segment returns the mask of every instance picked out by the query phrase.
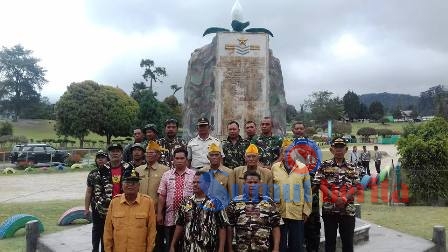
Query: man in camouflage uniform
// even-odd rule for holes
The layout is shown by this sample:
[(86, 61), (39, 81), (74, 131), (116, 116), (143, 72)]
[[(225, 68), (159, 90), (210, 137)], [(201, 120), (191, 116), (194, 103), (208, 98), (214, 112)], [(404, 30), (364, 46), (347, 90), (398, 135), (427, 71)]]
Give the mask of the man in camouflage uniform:
[(244, 126), (245, 128), (246, 138), (244, 138), (250, 142), (252, 141), (252, 139), (256, 138), (256, 134), (257, 130), (256, 127), (256, 123), (254, 121), (248, 120), (250, 121), (246, 121)]
[(103, 234), (105, 219), (105, 215), (100, 214), (97, 209), (97, 205), (100, 200), (100, 198), (105, 196), (102, 192), (102, 186), (101, 173), (104, 173), (104, 165), (108, 160), (108, 156), (106, 152), (100, 150), (96, 153), (95, 160), (96, 168), (89, 173), (87, 177), (87, 185), (85, 197), (85, 207), (84, 214), (86, 217), (90, 214), (89, 205), (91, 209), (92, 226), (92, 240), (93, 252), (98, 252), (99, 250), (100, 240), (101, 242), (101, 251), (104, 251)]
[(144, 149), (142, 144), (140, 143), (136, 143), (134, 144), (133, 144), (130, 150), (131, 150), (132, 156), (132, 160), (129, 162), (128, 162), (131, 167), (135, 169), (136, 168), (142, 165), (144, 165), (146, 164), (145, 155), (145, 149)]
[(223, 141), (223, 151), (224, 155), (223, 164), (228, 168), (233, 169), (237, 167), (245, 165), (245, 151), (249, 145), (249, 141), (242, 138), (239, 134), (240, 130), (238, 122), (232, 121), (227, 124), (228, 134), (229, 134), (226, 140)]
[(176, 227), (170, 249), (171, 252), (175, 252), (175, 244), (183, 238), (182, 245), (183, 251), (206, 252), (224, 252), (226, 236), (226, 228), (228, 225), (228, 219), (223, 205), (217, 200), (213, 196), (209, 197), (206, 193), (211, 182), (211, 174), (206, 172), (197, 171), (193, 180), (193, 189), (194, 195), (184, 198), (177, 213), (176, 220)]
[[(233, 249), (237, 251), (271, 251), (278, 252), (280, 241), (280, 225), (284, 225), (282, 219), (276, 205), (270, 197), (259, 194), (258, 184), (261, 177), (256, 171), (247, 171), (244, 176), (246, 185), (243, 194), (236, 197), (232, 200), (227, 208), (227, 213), (229, 220), (230, 226), (227, 230), (228, 237), (227, 238), (229, 248), (232, 248), (231, 242), (235, 234), (236, 244)], [(272, 234), (272, 243), (271, 241)]]
[(159, 163), (169, 167), (170, 168), (174, 168), (174, 158), (173, 154), (175, 149), (180, 148), (186, 148), (186, 141), (181, 138), (177, 136), (178, 126), (178, 121), (175, 119), (169, 119), (165, 121), (165, 137), (158, 140), (159, 145), (165, 150), (161, 152)]
[(281, 136), (277, 136), (272, 134), (272, 119), (269, 117), (264, 117), (261, 122), (261, 135), (257, 137), (252, 139), (251, 143), (255, 144), (260, 150), (260, 161), (264, 167), (270, 169), (273, 163), (277, 161), (279, 157), (281, 147), (283, 140)]
[(133, 144), (138, 143), (142, 143), (140, 144), (147, 145), (143, 142), (145, 142), (145, 138), (144, 133), (143, 133), (141, 128), (135, 128), (133, 131), (133, 133), (134, 141), (125, 146), (123, 153), (123, 160), (126, 162), (130, 162), (132, 159), (132, 153), (131, 149), (133, 145)]
[(353, 252), (353, 240), (355, 224), (355, 216), (354, 197), (357, 190), (362, 190), (359, 179), (359, 169), (352, 164), (347, 162), (344, 157), (348, 149), (343, 138), (337, 138), (332, 142), (330, 150), (334, 157), (333, 159), (323, 162), (317, 171), (314, 179), (316, 184), (319, 184), (323, 194), (323, 198), (322, 215), (324, 223), (325, 235), (325, 252), (334, 252), (336, 249), (336, 242), (337, 230), (339, 227), (339, 231), (342, 243), (342, 252)]

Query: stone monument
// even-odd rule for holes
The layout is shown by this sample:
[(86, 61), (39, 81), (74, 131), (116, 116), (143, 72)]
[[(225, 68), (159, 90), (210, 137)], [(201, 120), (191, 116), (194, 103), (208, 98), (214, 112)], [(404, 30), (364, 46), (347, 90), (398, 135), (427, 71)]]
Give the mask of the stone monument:
[(241, 134), (244, 135), (244, 123), (250, 120), (254, 121), (259, 125), (263, 117), (268, 116), (272, 117), (274, 124), (273, 134), (284, 134), (286, 130), (286, 103), (280, 61), (274, 57), (272, 52), (269, 48), (269, 35), (273, 36), (269, 30), (262, 28), (252, 28), (244, 30), (250, 22), (242, 22), (241, 8), (237, 0), (232, 10), (233, 19), (232, 24), (233, 32), (223, 28), (212, 27), (206, 30), (204, 34), (217, 33), (211, 43), (194, 51), (189, 62), (188, 71), (184, 88), (184, 116), (183, 121), (184, 137), (188, 139), (196, 135), (196, 122), (198, 118), (205, 117), (209, 119), (213, 129), (213, 135), (222, 139), (227, 135), (227, 123), (234, 120), (240, 124)]

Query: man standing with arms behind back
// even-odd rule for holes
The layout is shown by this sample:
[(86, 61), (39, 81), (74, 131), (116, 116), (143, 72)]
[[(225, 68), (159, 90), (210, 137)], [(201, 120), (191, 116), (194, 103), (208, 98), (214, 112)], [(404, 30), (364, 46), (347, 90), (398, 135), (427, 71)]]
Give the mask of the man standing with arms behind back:
[(260, 157), (260, 161), (264, 168), (270, 169), (273, 163), (277, 161), (279, 157), (282, 143), (283, 140), (282, 137), (273, 135), (272, 130), (273, 123), (271, 117), (264, 117), (261, 122), (261, 135), (257, 136), (259, 137), (251, 141), (261, 150)]
[(245, 152), (250, 142), (242, 138), (239, 134), (240, 131), (238, 122), (232, 121), (227, 124), (228, 135), (227, 139), (223, 141), (223, 152), (224, 154), (223, 165), (228, 168), (233, 169), (237, 167), (245, 165)]
[(165, 121), (165, 137), (158, 140), (159, 144), (160, 144), (161, 148), (165, 149), (160, 153), (160, 157), (159, 162), (164, 165), (170, 168), (174, 168), (174, 156), (173, 154), (175, 149), (180, 148), (186, 148), (186, 142), (181, 137), (177, 137), (178, 127), (179, 125), (177, 119), (169, 119)]
[(208, 147), (213, 143), (218, 144), (216, 145), (221, 146), (220, 141), (216, 138), (210, 135), (210, 126), (208, 118), (200, 118), (197, 123), (198, 135), (190, 140), (187, 145), (188, 153), (188, 167), (196, 171), (200, 169), (205, 165), (209, 165), (209, 161), (207, 157)]

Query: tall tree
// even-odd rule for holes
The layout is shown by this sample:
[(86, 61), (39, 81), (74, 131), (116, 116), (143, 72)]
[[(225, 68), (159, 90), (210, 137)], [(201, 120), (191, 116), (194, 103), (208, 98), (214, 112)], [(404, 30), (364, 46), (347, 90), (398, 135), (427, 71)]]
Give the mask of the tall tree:
[(98, 114), (96, 119), (99, 123), (98, 128), (91, 129), (92, 131), (102, 136), (106, 136), (107, 144), (111, 144), (111, 137), (128, 136), (132, 131), (132, 127), (135, 126), (139, 109), (139, 105), (133, 98), (129, 96), (121, 89), (109, 86), (100, 86), (100, 90), (99, 92), (101, 104), (105, 109), (104, 113)]
[(32, 56), (32, 51), (24, 49), (24, 47), (19, 44), (9, 48), (4, 47), (0, 52), (0, 99), (7, 98), (5, 99), (9, 106), (15, 113), (15, 119), (21, 115), (22, 108), (28, 105), (30, 100), (39, 100), (40, 96), (38, 92), (47, 81), (45, 77), (46, 70), (37, 64), (41, 60)]
[(80, 148), (83, 148), (84, 139), (92, 129), (99, 129), (99, 124), (98, 116), (105, 113), (105, 108), (101, 101), (100, 89), (100, 85), (93, 81), (88, 80), (78, 83), (73, 83), (68, 86), (66, 91), (55, 105), (56, 121), (55, 129), (58, 135), (68, 136), (72, 136), (80, 140)]
[(318, 92), (314, 92), (311, 94), (309, 99), (305, 101), (306, 105), (311, 109), (312, 115), (315, 121), (319, 123), (323, 124), (329, 120), (333, 119), (334, 120), (339, 120), (343, 114), (343, 104), (339, 97), (332, 97), (333, 93), (328, 91), (320, 91)]
[(369, 112), (371, 116), (372, 119), (376, 120), (380, 120), (384, 115), (384, 109), (382, 103), (378, 101), (375, 101), (371, 103), (369, 107)]
[(287, 103), (286, 112), (286, 121), (289, 122), (296, 120), (297, 120), (298, 116), (298, 113), (294, 105), (288, 104)]
[(154, 61), (150, 59), (142, 59), (140, 65), (141, 68), (144, 68), (144, 72), (143, 77), (147, 82), (149, 79), (150, 85), (150, 90), (153, 90), (153, 82), (162, 82), (161, 77), (166, 77), (167, 75), (166, 70), (164, 67), (160, 67), (156, 66), (155, 65)]
[(344, 110), (350, 120), (352, 120), (356, 118), (359, 118), (360, 102), (359, 98), (357, 94), (351, 91), (348, 91), (344, 96), (343, 98)]

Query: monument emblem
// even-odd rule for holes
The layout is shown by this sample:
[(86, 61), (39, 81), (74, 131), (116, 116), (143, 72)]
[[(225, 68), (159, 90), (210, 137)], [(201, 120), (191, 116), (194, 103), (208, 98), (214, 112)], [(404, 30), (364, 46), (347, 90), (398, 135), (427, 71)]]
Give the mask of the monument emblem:
[(247, 43), (248, 39), (243, 37), (239, 38), (238, 39), (238, 43), (236, 44), (227, 44), (225, 45), (225, 49), (230, 51), (230, 55), (231, 54), (235, 53), (240, 55), (244, 55), (250, 52), (250, 50), (260, 50), (260, 46), (256, 45), (247, 45)]
[(241, 6), (237, 0), (232, 9), (232, 30), (216, 27), (211, 27), (206, 30), (203, 35), (216, 34), (211, 43), (194, 51), (191, 56), (189, 63), (184, 92), (184, 138), (192, 138), (196, 133), (196, 122), (199, 117), (207, 117), (213, 127), (213, 135), (222, 139), (226, 135), (227, 123), (234, 120), (241, 125), (250, 120), (260, 122), (263, 117), (268, 116), (272, 117), (274, 124), (274, 134), (284, 134), (286, 126), (286, 103), (280, 63), (278, 59), (273, 56), (269, 46), (269, 36), (273, 37), (272, 33), (264, 28), (247, 28), (250, 22), (243, 22)]

